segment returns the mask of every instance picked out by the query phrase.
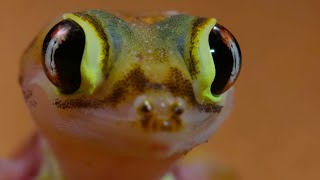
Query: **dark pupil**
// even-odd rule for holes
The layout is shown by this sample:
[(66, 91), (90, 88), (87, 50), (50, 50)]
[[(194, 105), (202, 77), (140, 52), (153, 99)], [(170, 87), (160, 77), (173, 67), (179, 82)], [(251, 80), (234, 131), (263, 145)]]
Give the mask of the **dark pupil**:
[[(237, 59), (232, 53), (229, 43), (230, 39), (234, 41), (237, 46), (232, 48), (237, 48), (239, 57), (241, 56), (239, 47), (236, 41), (232, 35), (225, 28), (218, 24), (211, 30), (209, 37), (209, 41), (210, 51), (214, 61), (215, 66), (216, 74), (215, 78), (211, 86), (211, 93), (217, 95), (221, 94), (227, 90), (234, 82), (230, 82), (230, 78), (233, 76), (237, 76), (238, 71), (240, 67), (235, 67), (240, 64), (236, 62), (241, 60)], [(235, 81), (236, 77), (231, 79)]]
[(74, 92), (80, 87), (81, 81), (81, 76), (80, 67), (84, 49), (85, 43), (85, 34), (82, 28), (75, 22), (71, 20), (63, 20), (56, 25), (50, 30), (45, 39), (43, 45), (43, 63), (46, 74), (49, 79), (55, 86), (59, 88), (62, 93), (69, 94)]

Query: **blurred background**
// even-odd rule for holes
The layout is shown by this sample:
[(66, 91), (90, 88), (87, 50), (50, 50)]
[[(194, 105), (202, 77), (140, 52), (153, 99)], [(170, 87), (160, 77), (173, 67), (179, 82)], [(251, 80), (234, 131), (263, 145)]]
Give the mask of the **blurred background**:
[(43, 26), (65, 12), (96, 8), (115, 11), (116, 10), (136, 12), (175, 10), (195, 15), (214, 17), (234, 34), (241, 46), (243, 57), (243, 68), (236, 86), (236, 93), (235, 110), (230, 117), (204, 147), (209, 148), (217, 162), (232, 168), (243, 180), (285, 180), (320, 179), (319, 169), (320, 165), (320, 117), (319, 113), (320, 91), (319, 69), (320, 65), (320, 1), (316, 0), (264, 0), (233, 0), (226, 1), (204, 0), (113, 0), (70, 1), (60, 0), (51, 1), (37, 0), (11, 0), (0, 2), (0, 91), (0, 157), (4, 158), (12, 154), (34, 129), (33, 125), (25, 106), (18, 84), (18, 68), (20, 57), (24, 50), (32, 39)]

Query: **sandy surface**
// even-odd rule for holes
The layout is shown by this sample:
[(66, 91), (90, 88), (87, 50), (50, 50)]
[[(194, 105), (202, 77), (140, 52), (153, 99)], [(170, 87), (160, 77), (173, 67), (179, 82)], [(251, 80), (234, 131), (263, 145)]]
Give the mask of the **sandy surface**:
[(301, 1), (293, 0), (281, 1), (273, 0), (265, 1), (245, 0), (237, 1), (191, 0), (125, 1), (121, 0), (99, 1), (68, 1), (58, 0), (54, 1), (32, 0), (0, 1), (0, 56), (1, 60), (0, 73), (1, 88), (0, 93), (0, 157), (6, 157), (32, 132), (32, 123), (24, 106), (17, 80), (19, 58), (25, 48), (41, 27), (64, 12), (95, 8), (104, 9), (133, 11), (138, 12), (168, 10), (177, 10), (196, 15), (215, 17), (235, 34), (241, 46), (243, 57), (243, 67), (239, 80), (236, 85), (236, 107), (234, 113), (223, 125), (207, 146), (211, 148), (213, 156), (220, 162), (234, 168), (244, 180), (284, 180), (319, 179), (320, 145), (319, 141), (320, 133), (320, 118), (319, 114), (320, 90), (319, 70), (320, 60), (320, 20), (320, 1), (312, 0)]

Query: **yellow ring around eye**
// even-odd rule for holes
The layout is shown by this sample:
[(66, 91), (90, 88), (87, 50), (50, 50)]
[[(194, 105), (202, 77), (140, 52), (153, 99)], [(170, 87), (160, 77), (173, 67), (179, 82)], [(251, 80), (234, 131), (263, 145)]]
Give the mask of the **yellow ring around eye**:
[(211, 92), (211, 85), (215, 77), (215, 72), (216, 74), (214, 62), (211, 54), (208, 40), (210, 32), (216, 24), (216, 19), (210, 18), (203, 24), (199, 27), (195, 27), (197, 31), (192, 39), (195, 44), (193, 49), (191, 50), (191, 54), (193, 58), (197, 60), (197, 64), (199, 71), (199, 73), (193, 81), (193, 87), (197, 96), (198, 101), (202, 103), (212, 103), (219, 102), (222, 97), (220, 96), (213, 96)]
[(99, 34), (95, 27), (89, 22), (73, 14), (68, 14), (64, 14), (63, 17), (65, 19), (70, 19), (78, 23), (83, 29), (85, 33), (86, 39), (85, 48), (83, 54), (81, 65), (81, 84), (80, 89), (76, 92), (81, 92), (86, 91), (90, 94), (92, 94), (98, 86), (103, 80), (103, 76), (102, 67), (103, 61), (106, 55), (103, 52), (104, 43), (108, 43), (103, 41), (99, 36)]

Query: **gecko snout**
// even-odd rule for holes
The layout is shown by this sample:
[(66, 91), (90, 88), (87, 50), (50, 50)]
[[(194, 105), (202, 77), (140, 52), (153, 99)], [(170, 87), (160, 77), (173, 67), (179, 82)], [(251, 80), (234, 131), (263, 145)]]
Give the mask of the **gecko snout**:
[(135, 106), (137, 113), (139, 117), (139, 121), (138, 123), (143, 130), (150, 132), (175, 132), (181, 130), (183, 126), (183, 123), (181, 117), (185, 110), (185, 104), (183, 99), (177, 98), (157, 96), (154, 97), (140, 96), (135, 100)]

